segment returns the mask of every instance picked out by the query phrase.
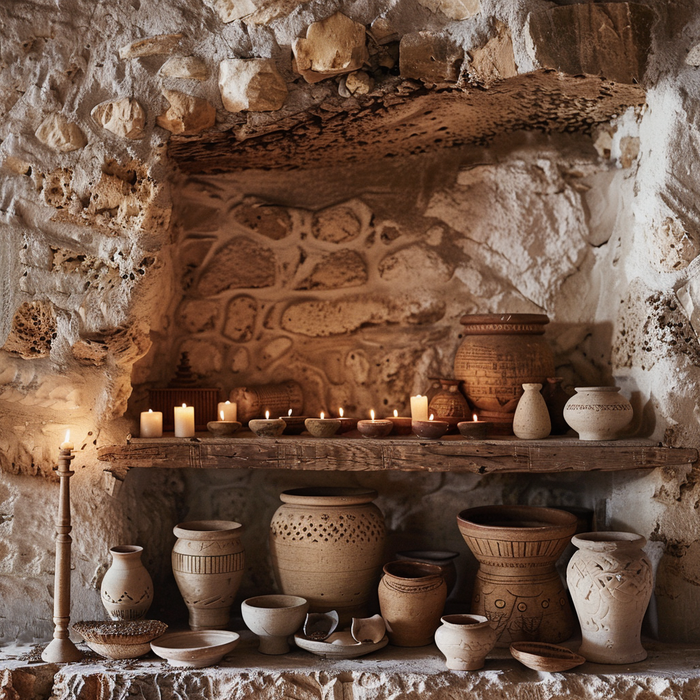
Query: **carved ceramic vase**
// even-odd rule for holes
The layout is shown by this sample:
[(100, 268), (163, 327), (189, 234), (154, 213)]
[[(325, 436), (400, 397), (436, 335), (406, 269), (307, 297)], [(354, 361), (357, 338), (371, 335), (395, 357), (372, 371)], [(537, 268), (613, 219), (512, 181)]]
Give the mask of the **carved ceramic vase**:
[(433, 636), (440, 623), (447, 595), (447, 588), (439, 566), (413, 561), (395, 561), (384, 565), (384, 574), (379, 585), (379, 596), (380, 612), (386, 623), (390, 643), (396, 646), (414, 647), (429, 645), (433, 640)]
[(542, 439), (550, 435), (551, 427), (551, 422), (547, 406), (541, 393), (542, 385), (537, 383), (527, 383), (522, 385), (524, 392), (518, 402), (513, 421), (513, 432), (520, 439)]
[(464, 339), (457, 351), (454, 362), (454, 374), (461, 382), (461, 389), (482, 419), (510, 425), (518, 400), (522, 393), (522, 385), (528, 383), (544, 383), (546, 377), (554, 375), (554, 361), (552, 351), (544, 338), (544, 327), (549, 321), (546, 315), (530, 314), (504, 314), (500, 315), (467, 315), (462, 318)]
[(429, 414), (433, 414), (436, 420), (447, 421), (452, 428), (458, 423), (467, 419), (471, 419), (471, 414), (468, 403), (459, 390), (460, 381), (456, 380), (440, 378), (438, 380), (440, 384), (440, 389), (429, 400), (429, 406), (428, 410)]
[(153, 586), (151, 577), (141, 561), (142, 547), (134, 545), (119, 545), (110, 549), (113, 560), (101, 583), (101, 600), (111, 620), (136, 620), (144, 618), (153, 601)]
[(622, 664), (638, 662), (646, 658), (647, 654), (640, 641), (642, 621), (652, 594), (653, 576), (650, 562), (642, 548), (646, 543), (646, 538), (635, 533), (617, 532), (598, 532), (576, 535), (571, 541), (579, 549), (570, 560), (567, 571), (567, 581), (581, 627), (583, 642), (578, 652), (589, 661), (610, 664)]
[(528, 506), (483, 506), (462, 511), (457, 518), (460, 532), (479, 563), (472, 600), (472, 612), (487, 617), (498, 633), (498, 646), (507, 646), (514, 641), (533, 641), (559, 643), (569, 638), (573, 632), (574, 618), (562, 581), (555, 567), (556, 562), (566, 547), (575, 531), (577, 520), (575, 515), (561, 510)]
[(271, 521), (269, 540), (273, 569), (280, 589), (284, 594), (301, 596), (309, 600), (311, 612), (337, 611), (342, 624), (349, 624), (352, 618), (366, 616), (368, 602), (376, 587), (382, 561), (386, 531), (382, 512), (371, 502), (377, 495), (375, 490), (356, 488), (332, 488), (303, 488), (286, 491), (280, 495), (283, 505), (278, 508)]
[(245, 562), (244, 548), (239, 538), (244, 527), (239, 523), (231, 521), (212, 520), (208, 521), (195, 521), (178, 524), (173, 531), (178, 538), (172, 552), (172, 566), (176, 582), (189, 611), (189, 625), (192, 630), (213, 629), (223, 629), (228, 625), (231, 606), (242, 580)]
[(497, 634), (487, 618), (479, 615), (459, 614), (454, 614), (441, 617), (442, 624), (435, 633), (435, 644), (446, 658), (446, 665), (448, 669), (464, 671), (471, 670), (477, 670), (483, 667), (487, 655), (495, 646)]
[(570, 427), (579, 433), (579, 440), (612, 440), (617, 438), (620, 431), (629, 424), (633, 416), (633, 410), (629, 401), (618, 393), (620, 387), (576, 387), (576, 394), (566, 403), (563, 414), (564, 418)]

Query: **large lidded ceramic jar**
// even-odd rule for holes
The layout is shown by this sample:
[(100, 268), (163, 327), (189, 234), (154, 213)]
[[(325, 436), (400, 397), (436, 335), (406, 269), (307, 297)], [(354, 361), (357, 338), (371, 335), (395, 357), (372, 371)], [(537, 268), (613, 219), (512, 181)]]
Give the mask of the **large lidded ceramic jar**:
[(177, 585), (189, 611), (189, 623), (192, 630), (213, 629), (224, 629), (229, 623), (230, 609), (243, 577), (245, 561), (244, 548), (239, 538), (244, 527), (239, 523), (231, 521), (210, 520), (188, 522), (177, 525), (173, 531), (178, 538), (172, 552), (172, 566)]
[(618, 393), (621, 388), (614, 387), (575, 387), (576, 395), (568, 400), (564, 408), (563, 417), (571, 428), (578, 432), (580, 440), (609, 440), (616, 439), (621, 431), (629, 424), (633, 417), (633, 410), (629, 401)]
[(640, 641), (642, 621), (653, 591), (653, 576), (650, 562), (642, 548), (647, 540), (637, 533), (618, 532), (592, 532), (576, 535), (571, 542), (579, 549), (570, 560), (567, 571), (567, 582), (582, 630), (582, 643), (579, 652), (586, 660), (599, 663), (620, 664), (634, 663), (646, 659), (647, 653)]
[(110, 549), (113, 560), (101, 583), (101, 600), (108, 614), (112, 620), (135, 620), (142, 619), (146, 614), (153, 600), (153, 585), (151, 577), (141, 561), (142, 547), (134, 545), (119, 545)]
[(280, 496), (283, 505), (278, 508), (271, 521), (269, 538), (273, 569), (280, 589), (284, 594), (301, 596), (309, 600), (311, 612), (337, 611), (343, 624), (349, 623), (352, 617), (366, 617), (368, 602), (376, 587), (381, 568), (386, 531), (382, 512), (371, 502), (378, 495), (373, 489), (329, 487), (325, 488), (302, 488), (285, 491)]
[(574, 618), (562, 581), (555, 567), (556, 562), (568, 544), (576, 529), (577, 519), (575, 515), (561, 510), (528, 506), (506, 506), (498, 505), (473, 508), (461, 512), (457, 518), (460, 532), (479, 563), (472, 601), (472, 612), (487, 617), (498, 633), (498, 646), (507, 646), (514, 641), (536, 641), (556, 644), (570, 638), (574, 627)]
[(494, 314), (490, 315), (465, 315), (462, 319), (464, 339), (457, 351), (454, 362), (454, 375), (460, 381), (463, 392), (482, 419), (508, 424), (512, 423), (513, 415), (522, 392), (522, 385), (529, 383), (543, 383), (555, 373), (553, 353), (544, 337), (545, 325), (550, 322), (546, 315), (532, 314)]

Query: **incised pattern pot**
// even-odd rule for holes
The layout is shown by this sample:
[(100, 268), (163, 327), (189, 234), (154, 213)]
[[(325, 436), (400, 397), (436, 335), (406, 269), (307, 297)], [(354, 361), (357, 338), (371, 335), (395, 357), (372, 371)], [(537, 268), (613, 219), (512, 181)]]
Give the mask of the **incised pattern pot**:
[(435, 633), (435, 641), (436, 645), (446, 658), (446, 665), (448, 669), (464, 671), (469, 670), (478, 670), (484, 666), (485, 658), (495, 645), (497, 636), (496, 632), (487, 618), (479, 615), (455, 614), (442, 617), (442, 624)]
[(108, 614), (112, 620), (134, 620), (143, 619), (151, 605), (153, 598), (153, 585), (151, 577), (141, 561), (142, 547), (134, 545), (119, 545), (110, 549), (113, 560), (101, 583), (101, 600)]
[(616, 439), (621, 430), (629, 424), (633, 417), (633, 410), (629, 401), (618, 393), (620, 387), (576, 387), (576, 394), (567, 401), (563, 411), (563, 416), (569, 426), (579, 433), (579, 440), (609, 440)]

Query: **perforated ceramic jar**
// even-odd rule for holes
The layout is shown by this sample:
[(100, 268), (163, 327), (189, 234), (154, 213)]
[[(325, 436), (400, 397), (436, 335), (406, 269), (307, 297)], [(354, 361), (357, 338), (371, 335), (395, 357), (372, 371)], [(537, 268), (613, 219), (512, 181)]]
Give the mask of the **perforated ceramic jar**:
[(309, 600), (311, 612), (338, 611), (342, 623), (349, 622), (352, 617), (361, 617), (367, 614), (367, 603), (376, 586), (381, 566), (386, 532), (382, 512), (372, 503), (377, 491), (357, 488), (301, 488), (283, 492), (280, 497), (283, 503), (273, 516), (270, 528), (270, 547), (273, 567), (279, 587), (284, 594), (301, 596)]

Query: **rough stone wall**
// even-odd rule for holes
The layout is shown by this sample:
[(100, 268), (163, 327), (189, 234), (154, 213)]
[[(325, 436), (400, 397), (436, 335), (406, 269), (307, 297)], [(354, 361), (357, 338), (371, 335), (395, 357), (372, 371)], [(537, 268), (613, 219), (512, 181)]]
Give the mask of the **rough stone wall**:
[[(646, 2), (658, 15), (646, 78), (648, 107), (641, 117), (632, 110), (587, 137), (515, 135), (488, 148), (468, 148), (324, 171), (179, 176), (164, 153), (171, 133), (188, 139), (207, 129), (274, 133), (275, 120), (321, 106), (327, 97), (371, 89), (356, 24), (371, 28), (377, 48), (368, 60), (434, 85), (458, 80), (467, 54), (486, 82), (539, 67), (527, 31), (528, 13), (550, 9), (553, 3), (435, 0), (267, 2), (117, 0), (108, 4), (75, 0), (57, 12), (54, 2), (18, 0), (0, 7), (0, 162), (0, 472), (0, 640), (42, 638), (50, 632), (55, 486), (48, 475), (66, 426), (79, 448), (73, 487), (75, 526), (74, 619), (101, 617), (97, 588), (112, 545), (127, 540), (148, 545), (146, 561), (164, 591), (160, 606), (168, 607), (170, 527), (179, 520), (213, 514), (249, 523), (249, 552), (260, 552), (278, 489), (307, 480), (305, 475), (153, 472), (129, 475), (121, 489), (102, 476), (93, 445), (123, 440), (143, 402), (147, 386), (169, 379), (181, 349), (191, 349), (196, 371), (223, 387), (294, 376), (305, 385), (309, 412), (344, 404), (349, 410), (400, 409), (431, 373), (449, 373), (462, 313), (482, 311), (544, 311), (553, 321), (548, 335), (568, 384), (617, 381), (635, 405), (637, 432), (697, 448), (698, 318), (697, 118), (699, 78), (692, 48), (700, 41), (700, 18), (692, 3)], [(595, 507), (604, 525), (636, 530), (650, 538), (658, 564), (657, 598), (660, 635), (677, 640), (700, 638), (694, 621), (700, 569), (696, 507), (700, 497), (696, 471), (568, 478), (366, 475), (361, 481), (379, 488), (396, 550), (412, 542), (467, 551), (456, 536), (452, 515), (467, 505), (490, 502), (568, 503)], [(323, 74), (307, 64), (309, 41), (325, 27), (308, 28), (342, 10), (350, 19), (346, 69), (325, 58)], [(253, 556), (245, 592), (271, 584), (265, 556)], [(226, 64), (236, 79), (220, 90), (220, 62), (267, 58), (260, 64)], [(399, 42), (415, 60), (396, 67)], [(505, 51), (504, 26), (511, 32), (512, 56)], [(495, 37), (488, 52), (472, 55)]]

